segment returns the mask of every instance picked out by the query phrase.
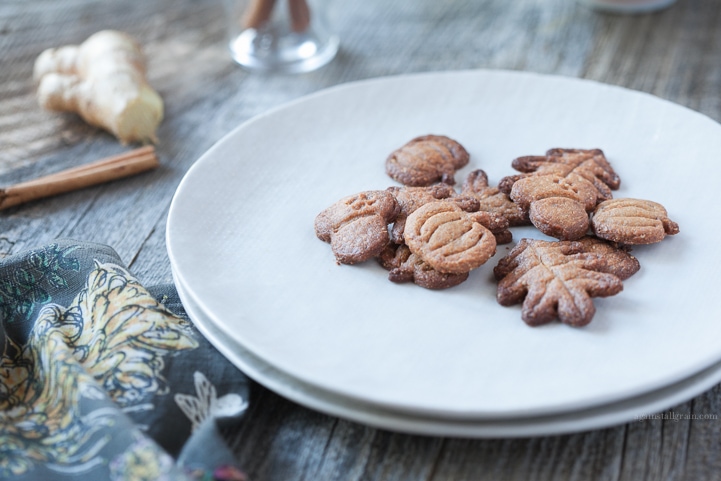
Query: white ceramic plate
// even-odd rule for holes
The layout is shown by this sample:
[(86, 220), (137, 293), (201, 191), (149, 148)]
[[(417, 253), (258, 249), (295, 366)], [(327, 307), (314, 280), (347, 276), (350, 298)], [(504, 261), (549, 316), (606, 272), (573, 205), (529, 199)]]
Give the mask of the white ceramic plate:
[(682, 403), (711, 388), (721, 381), (721, 362), (673, 385), (621, 401), (589, 409), (544, 416), (500, 419), (450, 419), (426, 417), (384, 409), (339, 396), (303, 383), (282, 373), (253, 355), (222, 332), (202, 312), (190, 296), (184, 291), (182, 283), (177, 282), (176, 286), (188, 315), (201, 332), (234, 364), (253, 379), (279, 394), (307, 407), (332, 415), (380, 428), (414, 434), (484, 438), (545, 436), (571, 433), (603, 428), (628, 422), (646, 420), (655, 414)]
[[(345, 85), (312, 95), (246, 122), (215, 145), (191, 168), (175, 194), (168, 218), (167, 245), (174, 272), (216, 328), (266, 364), (305, 384), (368, 404), (409, 413), (457, 418), (534, 416), (592, 407), (639, 395), (679, 381), (721, 360), (721, 328), (714, 302), (721, 256), (714, 240), (719, 231), (714, 221), (721, 167), (716, 158), (721, 149), (721, 127), (698, 113), (648, 95), (587, 81), (515, 72), (465, 71), (394, 77)], [(497, 305), (491, 270), (509, 247), (501, 246), (495, 259), (472, 273), (470, 280), (454, 289), (436, 292), (387, 282), (385, 272), (373, 262), (357, 266), (337, 266), (328, 245), (314, 237), (313, 221), (317, 213), (345, 195), (395, 184), (383, 172), (386, 155), (413, 137), (425, 133), (447, 134), (464, 144), (473, 157), (458, 179), (471, 169), (484, 168), (493, 182), (512, 172), (510, 161), (520, 155), (539, 154), (552, 147), (602, 148), (623, 181), (616, 197), (638, 197), (662, 202), (682, 231), (662, 243), (633, 250), (643, 267), (616, 297), (596, 300), (598, 311), (591, 325), (578, 330), (558, 323), (531, 329), (520, 320), (520, 309)], [(533, 228), (515, 229), (514, 237), (539, 236)]]

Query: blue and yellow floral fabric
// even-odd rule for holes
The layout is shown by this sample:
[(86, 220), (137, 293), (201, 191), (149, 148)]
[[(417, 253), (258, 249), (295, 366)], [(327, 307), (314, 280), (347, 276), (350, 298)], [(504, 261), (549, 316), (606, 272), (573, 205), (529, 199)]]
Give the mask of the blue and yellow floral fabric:
[(0, 358), (0, 479), (27, 480), (124, 480), (195, 479), (242, 480), (246, 477), (234, 466), (233, 458), (217, 429), (216, 421), (239, 422), (248, 405), (248, 380), (201, 337), (185, 316), (172, 285), (146, 289), (129, 273), (113, 250), (105, 246), (60, 240), (53, 244), (0, 261), (0, 342), (3, 348)]

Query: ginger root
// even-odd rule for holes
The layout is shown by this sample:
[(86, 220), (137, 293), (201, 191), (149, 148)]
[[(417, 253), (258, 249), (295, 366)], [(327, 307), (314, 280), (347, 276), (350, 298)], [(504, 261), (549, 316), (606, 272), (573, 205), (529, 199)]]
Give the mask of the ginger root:
[(34, 65), (34, 78), (39, 83), (37, 93), (39, 104), (48, 110), (75, 112), (90, 124), (106, 129), (113, 134), (124, 144), (135, 142), (157, 142), (156, 130), (163, 117), (163, 102), (158, 93), (149, 86), (145, 76), (145, 60), (138, 42), (125, 33), (111, 30), (106, 30), (94, 34), (81, 44), (48, 49), (40, 54)]

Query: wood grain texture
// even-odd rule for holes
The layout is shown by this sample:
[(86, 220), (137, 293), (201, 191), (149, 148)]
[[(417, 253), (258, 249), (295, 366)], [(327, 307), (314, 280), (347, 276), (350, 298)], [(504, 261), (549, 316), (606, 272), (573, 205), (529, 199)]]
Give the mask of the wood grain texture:
[[(143, 283), (147, 285), (172, 281), (165, 245), (165, 221), (173, 193), (186, 171), (212, 144), (244, 120), (300, 96), (344, 82), (404, 73), (482, 68), (521, 70), (585, 78), (647, 92), (699, 111), (721, 121), (721, 4), (716, 0), (679, 0), (673, 8), (652, 14), (632, 16), (600, 14), (569, 0), (422, 0), (331, 2), (330, 14), (342, 37), (341, 52), (331, 64), (316, 72), (294, 76), (249, 74), (231, 63), (224, 41), (224, 16), (220, 3), (197, 0), (125, 0), (112, 2), (99, 0), (0, 1), (0, 185), (26, 180), (121, 152), (123, 148), (108, 134), (88, 126), (74, 116), (44, 112), (37, 107), (31, 75), (34, 58), (47, 47), (80, 42), (99, 29), (114, 28), (126, 31), (140, 39), (149, 58), (149, 80), (166, 101), (166, 118), (158, 131), (160, 169), (143, 175), (11, 209), (0, 215), (0, 257), (65, 236), (112, 245)], [(254, 480), (400, 480), (716, 480), (721, 476), (721, 420), (649, 420), (585, 433), (538, 438), (482, 440), (414, 436), (375, 429), (305, 409), (256, 385), (248, 418), (241, 430), (226, 433), (241, 463)], [(716, 388), (665, 413), (721, 414), (721, 388)]]

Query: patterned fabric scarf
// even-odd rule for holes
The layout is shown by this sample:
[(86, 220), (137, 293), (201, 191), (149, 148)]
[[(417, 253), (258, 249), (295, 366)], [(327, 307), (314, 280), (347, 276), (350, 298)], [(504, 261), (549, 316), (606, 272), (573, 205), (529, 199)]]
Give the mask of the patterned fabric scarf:
[(187, 319), (172, 285), (145, 289), (123, 266), (116, 252), (105, 246), (60, 240), (53, 244), (0, 261), (0, 339), (3, 349), (0, 359), (0, 479), (27, 480), (129, 480), (195, 480), (245, 480), (244, 474), (233, 466), (234, 460), (219, 431), (219, 424), (240, 423), (248, 404), (248, 379), (220, 355), (197, 331)]

